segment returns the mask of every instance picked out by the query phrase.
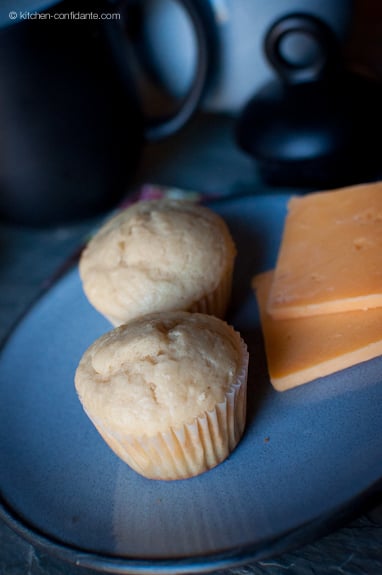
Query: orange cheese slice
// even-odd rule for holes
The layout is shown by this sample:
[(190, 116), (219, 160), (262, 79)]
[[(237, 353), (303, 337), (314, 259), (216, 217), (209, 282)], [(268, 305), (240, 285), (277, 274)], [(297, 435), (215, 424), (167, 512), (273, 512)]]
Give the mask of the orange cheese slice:
[(273, 279), (273, 270), (255, 276), (252, 283), (257, 298), (263, 333), (269, 373), (272, 385), (279, 391), (283, 391), (376, 357), (382, 354), (382, 308), (316, 316), (294, 319), (276, 320), (267, 312), (267, 303)]
[(298, 197), (294, 197), (289, 201), (287, 214), (268, 304), (270, 313), (276, 318), (300, 317), (382, 306), (382, 182), (353, 186), (332, 191), (317, 192)]

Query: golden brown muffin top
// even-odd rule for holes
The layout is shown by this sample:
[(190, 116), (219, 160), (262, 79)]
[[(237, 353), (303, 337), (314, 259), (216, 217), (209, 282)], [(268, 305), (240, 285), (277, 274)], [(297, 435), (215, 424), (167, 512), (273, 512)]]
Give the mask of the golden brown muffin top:
[(75, 384), (81, 401), (90, 418), (125, 434), (142, 435), (151, 435), (189, 423), (224, 400), (227, 393), (236, 383), (238, 374), (243, 368), (243, 346), (239, 334), (223, 320), (204, 314), (184, 312), (155, 313), (137, 319), (105, 334), (90, 346), (83, 356), (76, 371)]
[(81, 256), (79, 267), (85, 293), (94, 307), (108, 318), (116, 326), (145, 313), (175, 309), (188, 309), (198, 300), (215, 289), (228, 266), (232, 266), (236, 251), (231, 235), (224, 220), (210, 209), (190, 202), (164, 199), (143, 201), (134, 204), (108, 221), (90, 241)]

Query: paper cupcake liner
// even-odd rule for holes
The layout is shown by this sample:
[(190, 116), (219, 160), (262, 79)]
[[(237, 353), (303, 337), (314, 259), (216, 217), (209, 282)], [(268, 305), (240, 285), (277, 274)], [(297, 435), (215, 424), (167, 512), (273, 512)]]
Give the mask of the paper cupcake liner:
[(220, 318), (224, 318), (230, 301), (232, 288), (233, 268), (233, 264), (227, 268), (217, 287), (211, 292), (199, 300), (193, 303), (187, 311), (209, 314)]
[(172, 480), (189, 478), (200, 474), (214, 467), (227, 458), (237, 445), (244, 431), (246, 418), (246, 406), (248, 355), (246, 344), (242, 340), (242, 362), (240, 372), (236, 382), (227, 393), (225, 399), (212, 410), (196, 418), (192, 422), (177, 428), (170, 428), (169, 431), (150, 436), (135, 437), (131, 435), (126, 435), (107, 427), (100, 421), (93, 418), (88, 414), (100, 434), (113, 451), (136, 472), (150, 479)]

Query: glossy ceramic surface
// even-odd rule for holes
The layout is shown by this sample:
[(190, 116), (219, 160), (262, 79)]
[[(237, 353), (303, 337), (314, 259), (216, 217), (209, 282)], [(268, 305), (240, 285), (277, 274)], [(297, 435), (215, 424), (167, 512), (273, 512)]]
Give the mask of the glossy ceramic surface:
[(283, 393), (274, 392), (269, 382), (255, 299), (250, 288), (251, 277), (256, 272), (273, 266), (281, 237), (288, 195), (237, 199), (214, 203), (213, 208), (225, 217), (237, 243), (238, 255), (230, 320), (241, 332), (249, 347), (250, 361), (247, 428), (240, 444), (227, 460), (216, 468), (196, 478), (174, 482), (150, 481), (138, 475), (118, 459), (102, 440), (84, 413), (74, 390), (73, 374), (85, 348), (111, 327), (88, 303), (82, 291), (77, 269), (71, 271), (40, 299), (11, 335), (0, 355), (0, 515), (23, 535), (50, 551), (74, 562), (110, 572), (174, 573), (211, 570), (246, 561), (268, 548), (268, 555), (287, 548), (291, 541), (290, 533), (299, 533), (299, 544), (321, 531), (318, 525), (351, 506), (382, 478), (382, 357)]

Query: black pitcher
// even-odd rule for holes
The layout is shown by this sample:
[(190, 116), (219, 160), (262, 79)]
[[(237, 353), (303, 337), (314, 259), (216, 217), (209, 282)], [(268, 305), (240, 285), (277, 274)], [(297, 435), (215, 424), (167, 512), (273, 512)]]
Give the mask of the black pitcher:
[(57, 3), (42, 0), (13, 2), (6, 0), (1, 9), (0, 48), (0, 216), (3, 220), (32, 225), (45, 225), (93, 215), (110, 207), (124, 194), (137, 166), (144, 142), (148, 139), (163, 137), (177, 131), (191, 117), (201, 98), (207, 77), (208, 53), (204, 26), (191, 0), (180, 1), (193, 23), (198, 44), (195, 78), (189, 91), (173, 114), (150, 125), (144, 116), (131, 69), (129, 30), (137, 3), (129, 0), (119, 2), (93, 1), (90, 6), (85, 0), (67, 0)]

